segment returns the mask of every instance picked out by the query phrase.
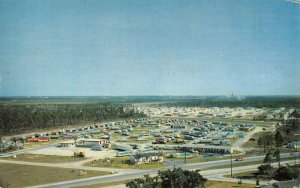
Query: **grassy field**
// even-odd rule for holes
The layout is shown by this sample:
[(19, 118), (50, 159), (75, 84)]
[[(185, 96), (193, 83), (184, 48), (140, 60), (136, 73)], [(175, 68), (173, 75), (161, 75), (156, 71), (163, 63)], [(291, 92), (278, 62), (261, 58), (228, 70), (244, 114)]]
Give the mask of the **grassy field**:
[[(228, 156), (217, 156), (205, 157), (202, 155), (194, 154), (190, 157), (187, 157), (187, 164), (190, 164), (199, 163), (212, 161), (223, 160), (228, 160), (232, 157)], [(176, 161), (183, 161), (186, 159), (183, 157), (178, 157), (176, 158), (165, 158), (165, 160)], [(245, 155), (239, 155), (238, 153), (235, 155), (233, 155), (233, 159), (237, 158), (235, 157), (241, 157)]]
[(230, 159), (230, 156), (222, 156), (208, 157), (204, 157), (202, 156), (196, 159), (190, 160), (187, 161), (188, 164), (198, 163), (211, 161), (220, 160)]
[(206, 183), (206, 187), (211, 188), (236, 188), (234, 187), (239, 188), (255, 188), (255, 185), (253, 184), (246, 184), (244, 183), (240, 184), (232, 182), (216, 181), (209, 181)]
[[(275, 134), (274, 132), (270, 131), (269, 132), (268, 129), (265, 131), (263, 131), (255, 133), (251, 138), (255, 139), (255, 141), (253, 141), (249, 140), (242, 145), (243, 148), (250, 148), (251, 150), (246, 151), (247, 155), (260, 154), (265, 154), (266, 152), (264, 150), (263, 146), (258, 146), (258, 141), (259, 137), (261, 137), (265, 134), (271, 134), (269, 133)], [(294, 149), (284, 147), (280, 147), (279, 149), (281, 153), (295, 152), (292, 150)], [(273, 144), (272, 148), (274, 151), (276, 147)], [(266, 149), (271, 149), (267, 147)]]
[(120, 138), (120, 134), (114, 133), (112, 133), (111, 138), (115, 140), (119, 139)]
[[(164, 160), (173, 161), (184, 161), (185, 159), (185, 157), (183, 156), (180, 156), (176, 157), (165, 157)], [(194, 160), (198, 160), (196, 159), (203, 158), (198, 154), (192, 154), (186, 157), (187, 159), (187, 164), (189, 160), (193, 159)]]
[(156, 162), (146, 164), (136, 165), (129, 164), (129, 157), (118, 157), (116, 158), (111, 159), (107, 160), (103, 160), (101, 159), (92, 161), (85, 164), (86, 166), (101, 167), (110, 167), (128, 169), (144, 169), (163, 168), (168, 166), (162, 163)]
[(130, 178), (129, 180), (125, 180), (110, 182), (96, 184), (83, 186), (72, 187), (75, 188), (99, 188), (103, 187), (112, 186), (118, 185), (125, 184), (130, 181), (131, 181)]
[[(242, 176), (252, 176), (254, 175), (252, 174), (257, 172), (257, 170), (252, 170), (250, 171), (246, 171), (237, 173), (233, 173), (233, 177)], [(232, 176), (227, 174), (223, 176), (226, 177), (230, 178)]]
[(83, 158), (76, 157), (70, 156), (72, 157), (66, 156), (61, 156), (49, 155), (31, 154), (18, 154), (16, 158), (10, 157), (4, 158), (4, 159), (20, 161), (35, 162), (53, 163), (58, 163), (73, 162), (83, 160)]
[(251, 141), (249, 140), (245, 143), (244, 143), (242, 147), (246, 147), (244, 148), (251, 147), (258, 147), (257, 143), (259, 138), (260, 137), (264, 135), (264, 134), (273, 133), (269, 131), (262, 131), (260, 132), (254, 133), (251, 138), (255, 139), (255, 141)]
[(95, 171), (86, 171), (86, 174), (81, 176), (81, 170), (59, 168), (49, 167), (43, 167), (27, 165), (12, 164), (0, 163), (0, 181), (3, 187), (9, 185), (9, 187), (17, 188), (42, 184), (52, 183), (62, 181), (66, 181), (71, 180), (91, 177), (105, 175), (109, 174), (109, 172)]
[(134, 143), (141, 144), (154, 141), (154, 138), (151, 138), (151, 137), (147, 140), (138, 140), (137, 138), (129, 137), (126, 142), (130, 143)]

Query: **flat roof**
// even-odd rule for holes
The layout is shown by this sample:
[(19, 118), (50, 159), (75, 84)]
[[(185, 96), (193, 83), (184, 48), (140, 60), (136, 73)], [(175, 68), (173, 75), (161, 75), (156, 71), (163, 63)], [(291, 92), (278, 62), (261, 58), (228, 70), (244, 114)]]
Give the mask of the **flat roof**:
[(87, 141), (92, 142), (98, 142), (106, 140), (104, 139), (88, 139), (82, 138), (77, 140), (78, 141), (84, 141), (89, 142)]

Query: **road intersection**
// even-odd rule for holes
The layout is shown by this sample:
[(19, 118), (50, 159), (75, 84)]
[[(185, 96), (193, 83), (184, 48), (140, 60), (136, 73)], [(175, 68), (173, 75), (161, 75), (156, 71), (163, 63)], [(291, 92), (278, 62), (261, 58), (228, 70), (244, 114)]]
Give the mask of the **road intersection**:
[[(115, 172), (109, 175), (87, 178), (78, 180), (74, 180), (43, 185), (35, 186), (33, 187), (47, 188), (52, 187), (56, 187), (61, 188), (79, 186), (110, 182), (137, 178), (147, 174), (152, 175), (157, 175), (158, 169), (145, 170), (139, 169), (128, 169), (110, 168), (92, 167), (84, 166), (84, 163), (92, 159), (89, 159), (74, 163), (61, 163), (63, 164), (55, 163), (44, 163), (30, 162), (10, 160), (5, 160), (1, 159), (0, 163), (7, 163), (29, 165), (42, 166), (75, 169), (91, 170), (104, 171), (110, 171)], [(204, 162), (192, 164), (178, 164), (174, 167), (178, 167), (189, 170), (204, 169), (209, 167), (213, 167), (226, 165), (230, 165), (230, 159), (226, 159), (228, 160), (223, 160)], [(225, 178), (222, 175), (230, 173), (230, 168), (221, 168), (223, 169), (209, 170), (205, 170), (201, 171), (201, 174), (208, 179), (222, 181), (226, 179), (226, 181), (238, 181), (235, 179)], [(241, 165), (246, 162), (258, 162), (262, 161), (265, 156), (255, 156), (253, 157), (247, 157), (245, 161), (233, 161), (233, 163), (237, 163)], [(258, 165), (249, 165), (245, 166), (235, 167), (233, 169), (234, 172), (257, 169)], [(285, 153), (280, 155), (283, 161), (284, 158), (291, 157), (291, 153)], [(171, 169), (175, 166), (170, 166), (165, 168), (159, 169), (160, 170)], [(284, 163), (285, 161), (281, 162)]]

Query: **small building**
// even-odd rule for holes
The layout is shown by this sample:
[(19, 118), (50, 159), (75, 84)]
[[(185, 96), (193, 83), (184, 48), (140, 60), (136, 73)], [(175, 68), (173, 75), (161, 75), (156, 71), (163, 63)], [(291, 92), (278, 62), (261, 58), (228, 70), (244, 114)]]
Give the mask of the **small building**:
[(109, 143), (109, 141), (105, 139), (80, 139), (78, 140), (77, 141), (76, 146), (83, 147), (101, 146), (105, 146), (103, 145)]
[(132, 155), (130, 158), (130, 162), (133, 164), (146, 164), (152, 162), (163, 162), (163, 156), (162, 156), (158, 153), (137, 153), (139, 154)]
[(65, 147), (63, 148), (68, 147), (75, 147), (75, 145), (74, 140), (70, 140), (65, 142), (60, 142), (58, 146), (59, 147)]

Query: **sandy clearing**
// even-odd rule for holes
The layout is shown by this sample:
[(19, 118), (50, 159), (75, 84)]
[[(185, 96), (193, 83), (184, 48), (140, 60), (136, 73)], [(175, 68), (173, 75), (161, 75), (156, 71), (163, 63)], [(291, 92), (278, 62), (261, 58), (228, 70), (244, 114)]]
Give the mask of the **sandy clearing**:
[(85, 152), (86, 157), (90, 157), (102, 159), (107, 158), (115, 157), (117, 152), (118, 151), (110, 150), (106, 149), (102, 151), (94, 151), (89, 148), (73, 147), (69, 148), (51, 147), (49, 148), (45, 148), (33, 151), (28, 152), (26, 153), (35, 154), (48, 155), (67, 156), (73, 156), (74, 154), (74, 152), (78, 152), (81, 151)]

